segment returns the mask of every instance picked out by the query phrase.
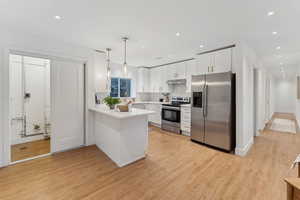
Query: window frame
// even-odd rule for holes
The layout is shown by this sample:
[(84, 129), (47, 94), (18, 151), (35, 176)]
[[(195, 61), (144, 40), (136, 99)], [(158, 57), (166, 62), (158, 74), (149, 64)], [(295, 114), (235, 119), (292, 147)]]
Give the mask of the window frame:
[[(133, 94), (132, 96), (132, 88), (133, 80), (130, 78), (115, 77), (111, 77), (110, 80), (110, 94), (108, 95), (112, 96), (111, 95), (112, 79), (118, 79), (118, 96), (114, 97), (111, 98), (121, 98), (119, 99), (128, 98), (132, 98)], [(130, 95), (127, 97), (122, 97), (120, 96), (121, 92), (121, 86), (120, 88), (121, 80), (121, 79), (130, 80), (130, 89), (129, 87)]]

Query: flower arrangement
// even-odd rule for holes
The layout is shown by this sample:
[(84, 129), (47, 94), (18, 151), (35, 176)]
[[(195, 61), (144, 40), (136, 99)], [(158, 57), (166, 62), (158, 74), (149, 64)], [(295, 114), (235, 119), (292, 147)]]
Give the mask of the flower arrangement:
[(106, 105), (109, 106), (109, 107), (112, 111), (115, 107), (115, 105), (121, 103), (121, 102), (119, 98), (114, 98), (110, 96), (108, 96), (103, 99), (105, 100), (103, 100)]

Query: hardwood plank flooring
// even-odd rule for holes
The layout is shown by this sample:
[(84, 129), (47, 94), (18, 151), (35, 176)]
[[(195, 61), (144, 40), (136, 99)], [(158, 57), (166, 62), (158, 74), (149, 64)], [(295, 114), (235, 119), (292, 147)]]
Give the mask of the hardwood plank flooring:
[(45, 154), (50, 153), (50, 139), (48, 140), (39, 140), (25, 143), (13, 145), (11, 147), (11, 159), (12, 161), (16, 161), (34, 157), (37, 156)]
[(191, 142), (187, 137), (164, 132), (152, 127), (149, 140), (149, 148), (146, 158), (123, 168), (119, 168), (95, 146), (86, 147), (18, 164), (0, 169), (0, 200), (36, 200), (59, 200), (63, 199), (104, 200), (213, 200), (284, 200), (286, 196), (286, 186), (283, 179), (289, 176), (297, 176), (296, 170), (289, 170), (293, 160), (300, 151), (300, 139), (298, 134), (280, 134), (270, 131), (265, 131), (255, 139), (255, 143), (246, 158), (217, 151)]
[(298, 122), (295, 115), (292, 113), (285, 113), (275, 112), (272, 117), (271, 119), (266, 125), (264, 130), (270, 130), (272, 124), (275, 119), (275, 118), (282, 119), (287, 119), (293, 121), (294, 121), (295, 125), (296, 125), (296, 129), (297, 133), (300, 133), (300, 130)]

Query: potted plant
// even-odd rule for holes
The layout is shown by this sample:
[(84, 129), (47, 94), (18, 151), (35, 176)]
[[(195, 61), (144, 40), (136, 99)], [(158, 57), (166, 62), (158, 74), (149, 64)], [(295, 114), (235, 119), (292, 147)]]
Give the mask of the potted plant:
[(109, 107), (112, 111), (115, 107), (115, 105), (121, 103), (120, 99), (118, 98), (113, 98), (110, 96), (108, 96), (104, 98), (104, 102), (108, 107), (109, 105)]

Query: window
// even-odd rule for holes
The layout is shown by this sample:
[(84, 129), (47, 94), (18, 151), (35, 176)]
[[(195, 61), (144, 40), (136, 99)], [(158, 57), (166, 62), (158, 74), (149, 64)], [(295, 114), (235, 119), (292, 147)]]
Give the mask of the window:
[(131, 97), (131, 79), (121, 78), (111, 78), (111, 91), (110, 96), (113, 97)]

